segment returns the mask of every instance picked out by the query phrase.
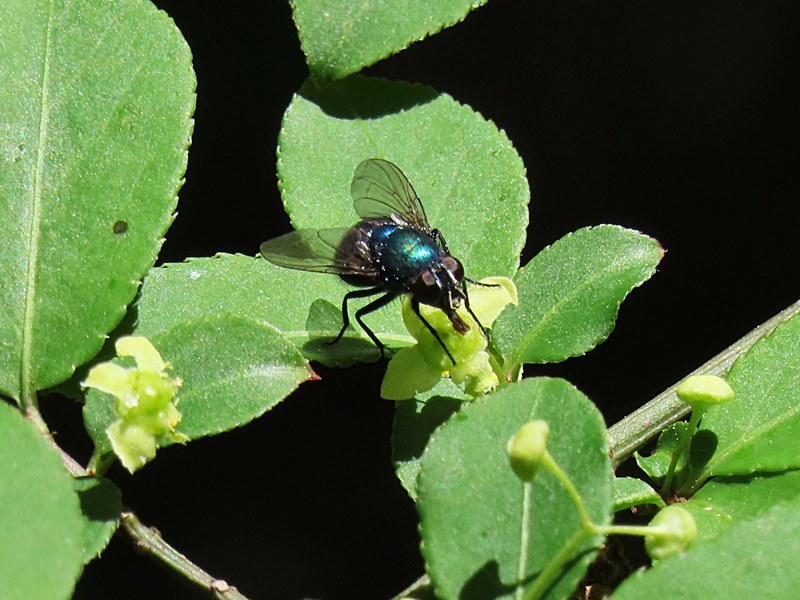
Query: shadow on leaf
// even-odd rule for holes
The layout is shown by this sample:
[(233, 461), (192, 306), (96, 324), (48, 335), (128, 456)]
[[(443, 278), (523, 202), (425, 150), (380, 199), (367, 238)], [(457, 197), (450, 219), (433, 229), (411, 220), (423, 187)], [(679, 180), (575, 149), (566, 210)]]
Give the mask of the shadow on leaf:
[[(454, 398), (439, 396), (434, 396), (426, 401), (419, 402), (411, 400), (398, 402), (395, 417), (393, 436), (393, 461), (398, 462), (420, 459), (434, 431), (451, 417), (463, 405), (463, 401)], [(422, 409), (417, 410), (420, 404)]]
[(700, 429), (692, 438), (690, 447), (688, 464), (690, 477), (696, 477), (705, 467), (709, 462), (717, 449), (718, 443), (718, 437), (713, 431)]
[(437, 91), (427, 86), (402, 82), (395, 82), (379, 78), (355, 75), (333, 82), (319, 82), (308, 79), (300, 89), (300, 96), (316, 105), (329, 116), (342, 119), (355, 120), (374, 119), (408, 110), (416, 106), (432, 102), (440, 95)]

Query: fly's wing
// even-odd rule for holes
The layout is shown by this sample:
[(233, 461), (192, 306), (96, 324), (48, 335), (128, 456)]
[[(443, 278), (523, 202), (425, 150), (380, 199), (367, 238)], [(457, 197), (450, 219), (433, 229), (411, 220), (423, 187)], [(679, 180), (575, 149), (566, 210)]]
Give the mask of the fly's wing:
[(381, 159), (369, 159), (360, 163), (356, 169), (351, 186), (351, 194), (353, 198), (355, 211), (362, 219), (385, 218), (399, 219), (410, 225), (429, 231), (430, 229), (424, 209), (413, 187), (399, 168), (392, 163)]
[(311, 229), (295, 231), (261, 243), (260, 251), (265, 259), (278, 266), (307, 271), (343, 275), (351, 275), (373, 277), (379, 273), (370, 256), (364, 233), (359, 227), (349, 228)]

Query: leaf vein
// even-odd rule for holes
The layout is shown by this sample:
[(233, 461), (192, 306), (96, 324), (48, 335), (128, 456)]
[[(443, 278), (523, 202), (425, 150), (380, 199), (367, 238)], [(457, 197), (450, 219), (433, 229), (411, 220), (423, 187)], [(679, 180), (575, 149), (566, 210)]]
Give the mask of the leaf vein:
[(44, 147), (47, 139), (49, 120), (49, 107), (48, 103), (51, 51), (54, 15), (54, 0), (50, 0), (46, 30), (44, 51), (42, 59), (41, 84), (36, 160), (32, 176), (32, 208), (29, 235), (30, 244), (26, 275), (22, 346), (22, 358), (20, 376), (20, 391), (23, 404), (31, 400), (32, 359), (33, 327), (36, 297), (36, 275), (38, 263), (42, 205), (43, 199), (43, 182), (46, 152)]

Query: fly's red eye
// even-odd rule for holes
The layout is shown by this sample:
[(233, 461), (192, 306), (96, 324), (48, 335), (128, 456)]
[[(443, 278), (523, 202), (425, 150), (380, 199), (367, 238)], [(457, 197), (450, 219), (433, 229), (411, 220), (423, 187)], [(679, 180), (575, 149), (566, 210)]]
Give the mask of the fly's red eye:
[(445, 267), (453, 276), (456, 281), (462, 281), (464, 277), (464, 269), (462, 263), (457, 259), (453, 257), (448, 255), (442, 259), (442, 263)]

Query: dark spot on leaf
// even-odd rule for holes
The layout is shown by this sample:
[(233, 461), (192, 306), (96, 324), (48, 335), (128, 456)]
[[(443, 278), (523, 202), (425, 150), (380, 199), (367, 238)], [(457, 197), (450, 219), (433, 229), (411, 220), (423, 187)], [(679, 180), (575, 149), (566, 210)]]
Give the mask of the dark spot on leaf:
[(113, 233), (117, 235), (124, 234), (128, 229), (128, 225), (127, 221), (123, 220), (119, 220), (114, 223), (112, 227)]

